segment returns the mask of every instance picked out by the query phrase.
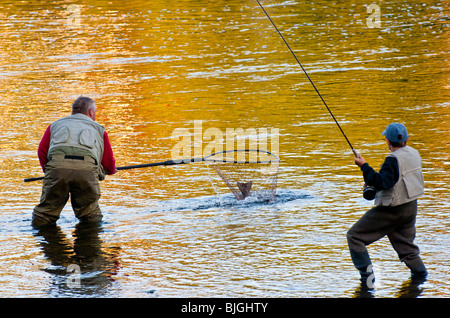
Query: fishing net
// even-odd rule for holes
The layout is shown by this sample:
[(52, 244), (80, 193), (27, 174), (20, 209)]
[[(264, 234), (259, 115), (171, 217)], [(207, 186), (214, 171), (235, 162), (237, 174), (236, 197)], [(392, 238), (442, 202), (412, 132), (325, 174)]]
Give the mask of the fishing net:
[(231, 151), (218, 152), (205, 157), (203, 161), (209, 166), (214, 169), (234, 195), (237, 200), (242, 200), (248, 197), (252, 197), (262, 201), (276, 201), (276, 191), (279, 166), (279, 158), (270, 152), (261, 150), (233, 150)]

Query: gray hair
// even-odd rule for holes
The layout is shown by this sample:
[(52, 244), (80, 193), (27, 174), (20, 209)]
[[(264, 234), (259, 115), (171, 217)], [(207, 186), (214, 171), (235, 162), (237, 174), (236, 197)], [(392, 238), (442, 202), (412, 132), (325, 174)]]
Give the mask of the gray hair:
[(76, 99), (72, 105), (72, 114), (82, 113), (83, 114), (88, 114), (90, 109), (94, 108), (95, 104), (94, 100), (88, 97), (85, 97), (81, 96)]

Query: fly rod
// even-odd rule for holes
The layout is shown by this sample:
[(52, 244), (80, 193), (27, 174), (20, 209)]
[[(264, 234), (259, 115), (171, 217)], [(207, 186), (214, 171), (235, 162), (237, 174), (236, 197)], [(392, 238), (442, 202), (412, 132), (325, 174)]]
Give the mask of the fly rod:
[(330, 114), (333, 119), (352, 150), (352, 151), (357, 157), (357, 153), (355, 150), (338, 122), (333, 114), (322, 96), (312, 80), (295, 54), (288, 43), (279, 30), (265, 9), (261, 4), (259, 0), (256, 0), (259, 5), (265, 14), (272, 24), (279, 35), (282, 39), (297, 62), (300, 66), (317, 93)]

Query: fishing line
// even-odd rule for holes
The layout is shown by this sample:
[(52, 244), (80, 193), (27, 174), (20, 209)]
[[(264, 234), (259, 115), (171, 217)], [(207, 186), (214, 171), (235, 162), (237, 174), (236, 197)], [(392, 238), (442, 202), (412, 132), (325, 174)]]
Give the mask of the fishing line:
[(259, 0), (256, 0), (256, 1), (272, 24), (279, 35), (282, 39), (297, 62), (300, 66), (317, 93), (330, 114), (333, 119), (352, 150), (356, 157), (357, 154), (349, 140), (345, 134), (343, 130), (333, 114), (322, 96), (312, 80), (295, 54), (288, 43), (279, 30), (265, 9), (261, 4)]

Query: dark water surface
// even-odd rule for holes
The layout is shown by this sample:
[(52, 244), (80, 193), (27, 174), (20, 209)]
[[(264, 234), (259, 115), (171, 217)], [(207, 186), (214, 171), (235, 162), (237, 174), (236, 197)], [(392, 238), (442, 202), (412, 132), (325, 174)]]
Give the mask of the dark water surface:
[[(358, 275), (350, 260), (345, 233), (372, 204), (361, 197), (363, 179), (349, 148), (317, 94), (255, 1), (248, 0), (206, 1), (83, 1), (72, 7), (64, 1), (33, 1), (21, 2), (0, 0), (0, 121), (0, 280), (2, 297), (355, 297), (359, 295)], [(379, 4), (381, 27), (370, 28), (371, 14), (366, 11), (371, 1), (263, 1), (264, 5), (321, 92), (351, 142), (373, 167), (379, 167), (388, 151), (381, 133), (391, 121), (404, 122), (411, 136), (409, 143), (421, 152), (426, 183), (426, 195), (420, 199), (416, 241), (430, 273), (428, 280), (418, 287), (410, 285), (409, 271), (398, 259), (386, 237), (369, 247), (377, 279), (371, 297), (446, 297), (450, 295), (449, 172), (449, 9), (446, 1), (384, 1)], [(202, 123), (202, 130), (254, 129), (259, 137), (279, 131), (277, 155), (281, 158), (276, 203), (237, 202), (230, 193), (218, 195), (213, 184), (214, 172), (203, 163), (122, 171), (102, 182), (103, 223), (97, 227), (79, 226), (68, 203), (56, 226), (40, 232), (30, 227), (32, 209), (40, 198), (41, 182), (24, 183), (22, 179), (42, 175), (35, 151), (48, 124), (69, 114), (71, 102), (80, 95), (92, 96), (97, 103), (97, 119), (108, 131), (118, 166), (167, 160), (178, 140), (170, 137), (177, 128), (194, 133), (194, 124)], [(210, 142), (203, 136), (200, 149)]]

